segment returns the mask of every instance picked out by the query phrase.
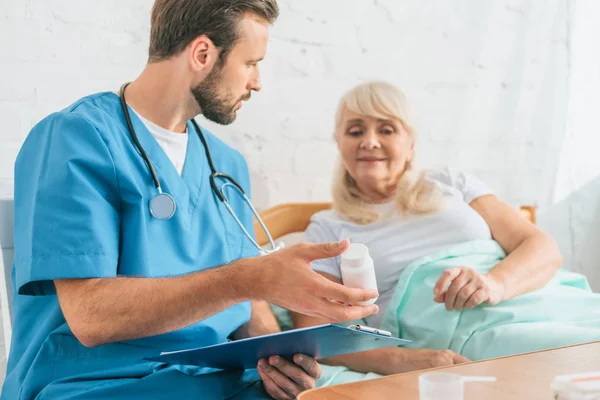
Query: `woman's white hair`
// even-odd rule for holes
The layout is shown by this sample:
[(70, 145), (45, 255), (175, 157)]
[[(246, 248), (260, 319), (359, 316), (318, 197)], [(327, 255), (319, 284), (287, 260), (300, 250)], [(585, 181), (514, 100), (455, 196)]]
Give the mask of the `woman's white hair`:
[[(379, 81), (361, 83), (347, 92), (340, 100), (336, 114), (336, 135), (340, 133), (344, 115), (347, 111), (361, 115), (381, 119), (393, 119), (399, 121), (414, 141), (415, 130), (411, 107), (405, 94), (398, 88), (390, 83)], [(412, 160), (407, 160), (405, 168), (399, 179), (395, 199), (399, 210), (403, 213), (425, 214), (438, 210), (440, 205), (440, 193), (438, 188), (432, 183), (426, 180), (424, 172), (416, 173)], [(341, 156), (333, 181), (333, 208), (339, 213), (359, 224), (365, 225), (380, 220), (383, 216), (374, 209), (372, 205), (359, 190), (357, 184), (350, 174)]]

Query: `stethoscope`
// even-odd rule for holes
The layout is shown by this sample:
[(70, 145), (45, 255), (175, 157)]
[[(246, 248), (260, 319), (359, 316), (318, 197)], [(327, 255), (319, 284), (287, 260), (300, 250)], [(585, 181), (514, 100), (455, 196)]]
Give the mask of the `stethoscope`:
[[(204, 135), (196, 121), (193, 118), (191, 121), (203, 145), (209, 166), (211, 171), (210, 180), (210, 184), (213, 191), (218, 198), (223, 204), (247, 237), (262, 254), (267, 254), (272, 253), (284, 247), (283, 242), (276, 245), (269, 231), (243, 189), (235, 179), (227, 174), (216, 171), (213, 161), (211, 153)], [(139, 141), (132, 123), (124, 92), (129, 83), (125, 83), (120, 90), (120, 101), (129, 131), (136, 147), (140, 153), (146, 164), (158, 193), (149, 201), (149, 208), (151, 215), (155, 218), (163, 220), (169, 219), (175, 214), (177, 206), (174, 197), (163, 191), (154, 167), (148, 156)], [(259, 245), (249, 233), (237, 216), (231, 207), (225, 194), (225, 189), (229, 187), (233, 188), (243, 199), (250, 208), (252, 212), (264, 231), (270, 243), (271, 249), (266, 249)], [(219, 188), (217, 184), (217, 177), (227, 181)]]

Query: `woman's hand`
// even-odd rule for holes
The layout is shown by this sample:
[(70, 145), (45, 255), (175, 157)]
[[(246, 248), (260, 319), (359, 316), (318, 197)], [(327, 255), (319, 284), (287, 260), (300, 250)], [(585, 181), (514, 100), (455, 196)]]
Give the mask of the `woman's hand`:
[(447, 311), (454, 309), (460, 311), (465, 308), (473, 308), (483, 303), (494, 305), (503, 300), (504, 292), (504, 285), (489, 275), (483, 275), (473, 269), (466, 267), (456, 267), (445, 270), (440, 277), (434, 287), (434, 301), (445, 304)]
[(320, 365), (313, 358), (302, 355), (296, 355), (293, 359), (293, 363), (279, 356), (272, 356), (268, 360), (262, 359), (259, 362), (257, 368), (263, 382), (265, 389), (270, 396), (278, 400), (288, 400), (296, 398), (302, 392), (309, 389), (313, 389), (322, 372)]
[(393, 369), (388, 371), (383, 371), (387, 374), (404, 373), (425, 369), (449, 366), (469, 362), (471, 361), (465, 357), (450, 350), (415, 349), (399, 348), (394, 348), (400, 356), (394, 364)]

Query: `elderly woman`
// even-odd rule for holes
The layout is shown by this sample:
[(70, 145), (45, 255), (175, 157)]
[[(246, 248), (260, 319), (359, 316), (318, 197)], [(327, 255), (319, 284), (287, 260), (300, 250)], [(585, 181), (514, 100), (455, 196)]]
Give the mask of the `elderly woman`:
[[(514, 315), (538, 312), (534, 310), (520, 312), (528, 305), (516, 304), (510, 300), (544, 287), (554, 277), (562, 262), (562, 257), (553, 239), (495, 196), (491, 189), (472, 175), (447, 169), (419, 174), (414, 169), (415, 127), (406, 96), (397, 88), (386, 82), (370, 82), (355, 87), (344, 95), (337, 110), (335, 138), (341, 157), (333, 188), (333, 209), (315, 214), (304, 236), (308, 242), (331, 242), (345, 238), (368, 245), (374, 263), (380, 296), (377, 301), (381, 313), (366, 318), (367, 325), (386, 328), (392, 323), (394, 333), (413, 339), (418, 347), (432, 347), (436, 350), (391, 348), (331, 358), (322, 361), (327, 364), (345, 366), (355, 371), (388, 374), (466, 361), (459, 353), (474, 359), (536, 349), (529, 342), (517, 348), (488, 351), (483, 347), (501, 337), (518, 342), (520, 334), (514, 323)], [(339, 258), (313, 262), (313, 269), (333, 281), (342, 282)], [(600, 330), (594, 329), (583, 336), (566, 332), (556, 344), (577, 340), (600, 339)], [(501, 308), (493, 322), (485, 322), (488, 314), (470, 314), (465, 311), (496, 308), (505, 303), (513, 309)], [(297, 314), (292, 317), (297, 328), (326, 322), (312, 317)], [(493, 259), (471, 258), (489, 250), (497, 255)], [(583, 286), (576, 296), (599, 298)], [(545, 295), (530, 301), (535, 307), (550, 297)], [(481, 339), (475, 348), (469, 340), (479, 335)], [(484, 329), (490, 326), (502, 328), (492, 333)], [(417, 276), (420, 271), (430, 271), (428, 275)], [(382, 325), (386, 318), (389, 325)], [(456, 253), (444, 253), (450, 249)], [(539, 329), (533, 337), (539, 337)]]

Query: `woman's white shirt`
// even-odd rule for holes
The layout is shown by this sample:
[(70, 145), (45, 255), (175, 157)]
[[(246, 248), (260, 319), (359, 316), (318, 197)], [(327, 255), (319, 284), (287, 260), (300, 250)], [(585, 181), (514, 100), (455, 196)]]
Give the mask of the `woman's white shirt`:
[[(352, 242), (361, 243), (366, 245), (374, 262), (378, 287), (380, 295), (376, 303), (380, 307), (380, 312), (367, 318), (367, 322), (370, 326), (379, 327), (384, 313), (391, 298), (402, 271), (412, 262), (432, 253), (453, 245), (475, 239), (491, 239), (491, 233), (486, 221), (469, 204), (476, 198), (494, 193), (489, 187), (472, 175), (461, 172), (455, 172), (446, 168), (440, 171), (427, 173), (427, 179), (439, 187), (443, 195), (442, 208), (438, 211), (423, 215), (404, 215), (397, 210), (393, 202), (374, 206), (387, 217), (377, 222), (366, 225), (359, 225), (333, 210), (322, 211), (314, 215), (309, 226), (305, 232), (305, 240), (312, 243), (333, 242), (347, 238)], [(340, 257), (314, 261), (311, 265), (315, 271), (327, 273), (341, 279), (340, 264)]]

